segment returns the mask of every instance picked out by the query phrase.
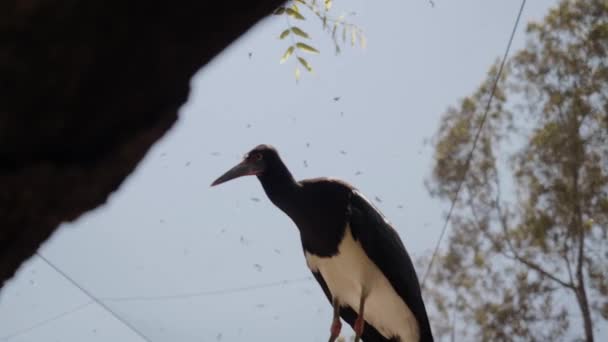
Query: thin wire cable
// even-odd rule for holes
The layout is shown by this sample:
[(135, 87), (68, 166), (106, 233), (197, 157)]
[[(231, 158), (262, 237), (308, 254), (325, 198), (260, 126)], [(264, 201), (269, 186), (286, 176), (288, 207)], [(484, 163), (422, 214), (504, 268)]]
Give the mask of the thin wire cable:
[(7, 341), (18, 336), (25, 334), (31, 331), (41, 327), (45, 325), (60, 319), (66, 316), (81, 310), (87, 307), (95, 301), (90, 300), (77, 306), (71, 309), (55, 315), (44, 320), (38, 322), (30, 326), (13, 332), (7, 335), (0, 337), (0, 341)]
[(482, 130), (487, 118), (490, 109), (491, 103), (494, 97), (497, 86), (501, 76), (518, 26), (527, 0), (522, 0), (522, 2), (503, 56), (500, 66), (494, 81), (489, 98), (486, 105), (484, 113), (474, 138), (473, 144), (466, 160), (463, 174), (458, 184), (455, 194), (453, 198), (445, 221), (431, 257), (431, 259), (422, 278), (421, 287), (424, 288), (424, 284), (430, 273), (432, 267), (437, 255), (440, 245), (448, 226), (453, 211), (458, 198), (459, 193), (466, 178), (475, 149)]
[(247, 292), (255, 290), (270, 288), (296, 283), (311, 281), (312, 277), (308, 276), (306, 277), (296, 278), (264, 283), (255, 284), (247, 286), (223, 289), (212, 290), (170, 295), (146, 296), (135, 296), (113, 297), (101, 297), (98, 299), (105, 301), (143, 301), (166, 300), (182, 299), (207, 296), (232, 294), (242, 292)]
[[(312, 281), (312, 276), (303, 277), (271, 282), (263, 283), (240, 287), (224, 289), (212, 290), (170, 295), (148, 296), (102, 297), (97, 298), (101, 301), (145, 301), (164, 300), (183, 299), (197, 297), (216, 295), (223, 295), (276, 287), (291, 284)], [(24, 334), (76, 312), (81, 310), (97, 301), (92, 299), (71, 309), (58, 314), (36, 323), (28, 327), (19, 330), (4, 336), (0, 337), (0, 341), (7, 341), (11, 339)]]
[[(211, 290), (169, 295), (149, 296), (134, 296), (112, 297), (96, 297), (91, 297), (90, 293), (86, 291), (80, 286), (77, 285), (74, 280), (66, 276), (65, 272), (61, 272), (60, 269), (43, 256), (37, 255), (50, 266), (92, 299), (76, 307), (53, 316), (27, 327), (4, 336), (0, 337), (0, 341), (7, 341), (13, 338), (29, 332), (71, 314), (81, 310), (94, 303), (98, 304), (102, 301), (143, 301), (166, 300), (182, 299), (216, 295), (224, 295), (251, 291), (282, 286), (297, 283), (307, 282), (313, 279), (311, 276), (281, 280), (272, 282), (261, 283), (245, 286), (232, 288)], [(118, 319), (123, 323), (125, 321)], [(101, 305), (105, 308), (107, 306)]]
[(115, 312), (108, 306), (77, 282), (67, 274), (38, 252), (36, 252), (36, 255), (58, 273), (61, 275), (73, 285), (106, 311), (132, 331), (142, 339), (147, 342), (153, 342), (130, 323)]

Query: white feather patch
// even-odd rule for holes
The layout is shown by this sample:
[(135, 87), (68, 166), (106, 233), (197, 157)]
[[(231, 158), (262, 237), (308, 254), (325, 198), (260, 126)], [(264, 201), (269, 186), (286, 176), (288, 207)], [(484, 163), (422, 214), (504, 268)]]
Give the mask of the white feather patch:
[(411, 311), (380, 270), (369, 258), (358, 241), (354, 240), (350, 227), (347, 226), (344, 237), (338, 248), (338, 254), (328, 258), (319, 257), (306, 252), (305, 255), (308, 267), (314, 272), (320, 272), (333, 296), (338, 299), (341, 306), (349, 306), (358, 313), (361, 294), (364, 288), (368, 295), (365, 304), (364, 320), (373, 326), (386, 338), (399, 337), (402, 342), (419, 341), (419, 331), (417, 322)]

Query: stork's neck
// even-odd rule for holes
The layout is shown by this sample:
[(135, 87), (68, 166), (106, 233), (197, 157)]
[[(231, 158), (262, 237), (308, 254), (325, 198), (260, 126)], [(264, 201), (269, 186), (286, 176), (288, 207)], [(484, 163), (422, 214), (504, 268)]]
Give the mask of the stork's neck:
[(266, 169), (264, 173), (258, 176), (259, 179), (269, 199), (278, 207), (289, 215), (291, 210), (296, 205), (298, 196), (298, 190), (300, 186), (295, 180), (285, 165), (279, 160), (279, 162)]

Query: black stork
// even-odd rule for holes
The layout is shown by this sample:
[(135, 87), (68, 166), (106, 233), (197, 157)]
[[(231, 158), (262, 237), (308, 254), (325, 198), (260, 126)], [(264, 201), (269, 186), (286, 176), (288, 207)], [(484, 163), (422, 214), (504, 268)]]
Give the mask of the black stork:
[(211, 183), (214, 186), (241, 176), (254, 175), (259, 179), (269, 199), (293, 220), (299, 230), (307, 264), (333, 306), (333, 319), (330, 330), (330, 342), (338, 337), (341, 329), (340, 316), (355, 330), (357, 342), (361, 337), (365, 342), (388, 341), (413, 341), (432, 342), (433, 338), (416, 273), (411, 260), (399, 236), (387, 220), (361, 193), (348, 183), (336, 179), (320, 178), (296, 181), (273, 147), (268, 145), (259, 145), (245, 155), (244, 160)]

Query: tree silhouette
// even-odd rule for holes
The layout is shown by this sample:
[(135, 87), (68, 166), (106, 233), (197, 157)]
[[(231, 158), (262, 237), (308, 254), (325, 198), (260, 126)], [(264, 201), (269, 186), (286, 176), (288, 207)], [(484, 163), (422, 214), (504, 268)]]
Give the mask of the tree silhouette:
[[(437, 332), (462, 336), (472, 335), (483, 341), (531, 341), (564, 339), (564, 334), (581, 336), (587, 342), (594, 341), (594, 328), (608, 319), (608, 2), (594, 0), (562, 1), (540, 22), (528, 24), (527, 46), (510, 60), (501, 78), (454, 212), (449, 242), (430, 278), (428, 291), (437, 313)], [(466, 160), (497, 70), (495, 65), (478, 90), (444, 113), (435, 141), (435, 163), (429, 187), (432, 194), (442, 199), (452, 199), (465, 169)], [(457, 321), (467, 322), (455, 327)]]

